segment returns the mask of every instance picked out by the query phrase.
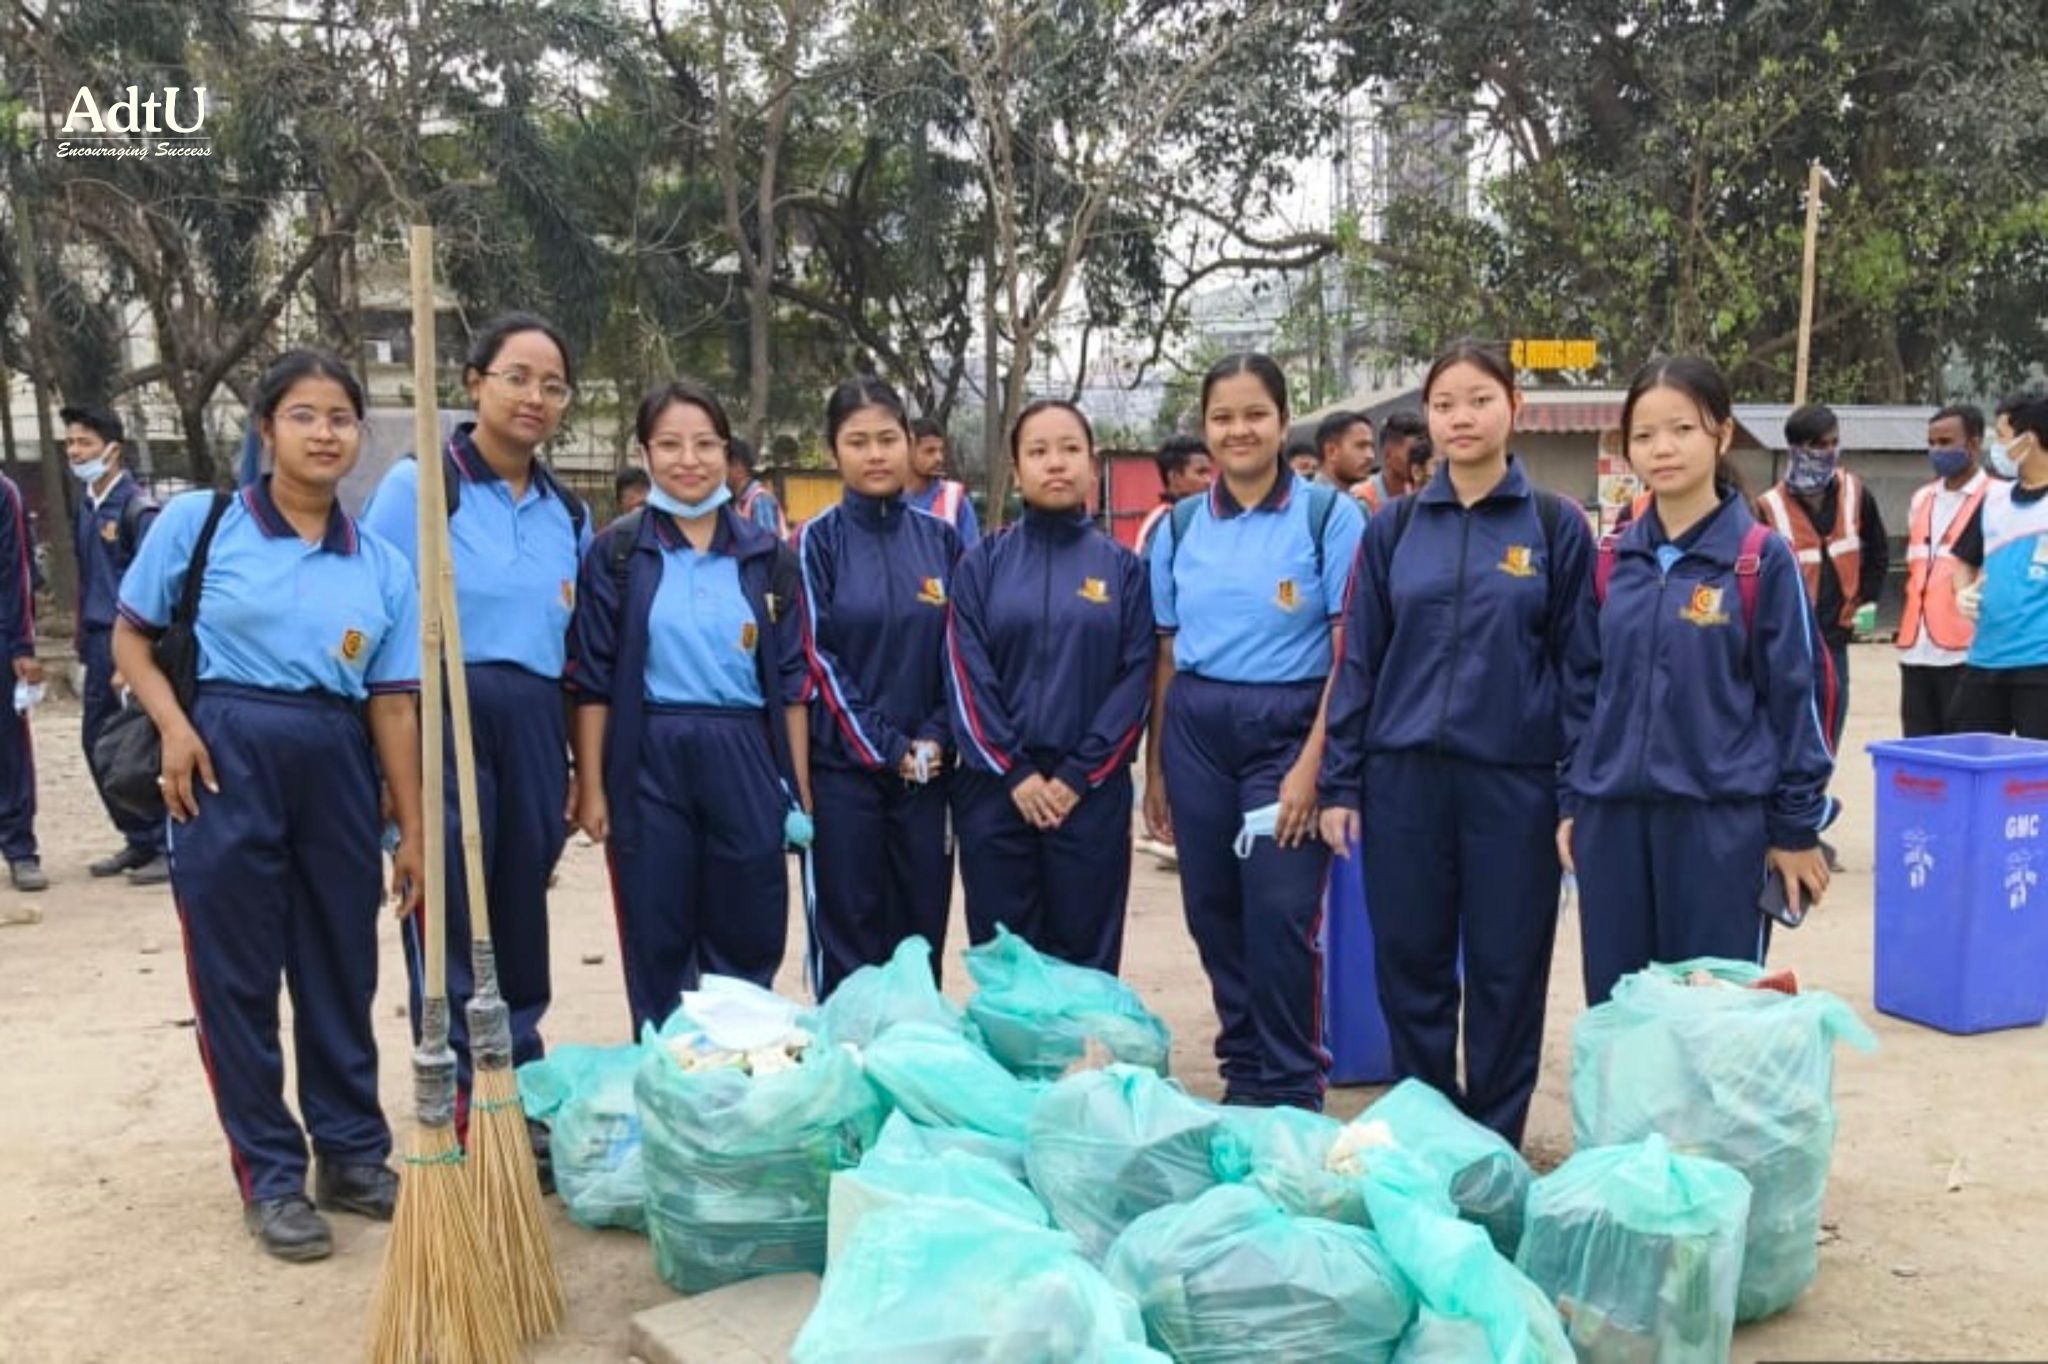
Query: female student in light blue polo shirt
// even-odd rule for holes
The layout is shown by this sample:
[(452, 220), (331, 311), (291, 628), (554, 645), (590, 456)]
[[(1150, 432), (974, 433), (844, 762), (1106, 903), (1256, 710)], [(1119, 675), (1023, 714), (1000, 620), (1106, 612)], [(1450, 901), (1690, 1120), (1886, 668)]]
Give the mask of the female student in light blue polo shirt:
[[(285, 1103), (277, 998), (280, 974), (292, 996), (297, 1083), (303, 1117), (319, 1161), (315, 1194), (321, 1207), (389, 1219), (398, 1181), (385, 1164), (392, 1140), (380, 1107), (371, 1009), (377, 981), (376, 921), (381, 890), (378, 769), (389, 784), (399, 830), (392, 884), (409, 914), (423, 885), (418, 719), (419, 625), (415, 584), (403, 556), (342, 512), (334, 492), (356, 461), (364, 397), (357, 382), (337, 358), (294, 350), (263, 376), (253, 411), (274, 471), (236, 494), (191, 492), (168, 504), (121, 583), (115, 662), (161, 733), (173, 887), (183, 931), (201, 1055), (226, 1135), (250, 1230), (274, 1256), (297, 1261), (329, 1254), (329, 1229), (305, 1198), (306, 1139)], [(188, 715), (154, 658), (150, 640), (171, 622), (195, 549), (213, 526), (197, 617), (199, 693)]]
[(1323, 738), (1318, 710), (1335, 653), (1337, 627), (1364, 518), (1354, 499), (1296, 477), (1280, 460), (1288, 413), (1284, 378), (1270, 357), (1241, 353), (1217, 361), (1204, 378), (1201, 395), (1206, 441), (1219, 473), (1207, 495), (1183, 500), (1151, 539), (1150, 556), (1155, 616), (1170, 645), (1159, 651), (1144, 810), (1154, 837), (1173, 840), (1179, 852), (1184, 909), (1212, 987), (1222, 1029), (1216, 1045), (1228, 1102), (1320, 1108), (1330, 1060), (1321, 1045), (1318, 930), (1328, 851), (1316, 840), (1316, 788)]
[[(558, 431), (573, 394), (574, 372), (566, 341), (552, 324), (529, 313), (499, 317), (477, 335), (464, 375), (477, 420), (458, 424), (442, 452), (450, 509), (448, 531), (466, 663), (491, 935), (502, 994), (510, 1011), (515, 1065), (538, 1059), (545, 1051), (539, 1026), (551, 999), (547, 888), (568, 831), (568, 739), (563, 684), (566, 644), (580, 555), (591, 539), (587, 507), (554, 478), (537, 449)], [(394, 464), (366, 509), (363, 523), (417, 561), (417, 460)], [(456, 789), (456, 766), (451, 756), (446, 768), (445, 817), (448, 824), (447, 926), (451, 943), (466, 944), (471, 936)], [(453, 1043), (467, 1088), (469, 1060), (465, 1004), (472, 992), (470, 955), (459, 949), (446, 957)], [(417, 1024), (420, 957), (417, 935), (407, 935), (407, 956)], [(535, 1130), (536, 1153), (545, 1159), (544, 1138)]]

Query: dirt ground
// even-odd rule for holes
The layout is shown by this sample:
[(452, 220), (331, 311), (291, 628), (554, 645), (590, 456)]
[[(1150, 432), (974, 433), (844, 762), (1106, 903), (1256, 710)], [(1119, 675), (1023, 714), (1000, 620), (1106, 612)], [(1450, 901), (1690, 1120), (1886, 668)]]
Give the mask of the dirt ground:
[[(336, 1218), (336, 1256), (318, 1266), (290, 1267), (263, 1257), (243, 1231), (224, 1147), (196, 1056), (177, 928), (168, 893), (89, 881), (84, 865), (114, 843), (85, 781), (74, 705), (37, 714), (44, 862), (56, 884), (39, 898), (0, 892), (0, 920), (34, 905), (43, 921), (0, 928), (0, 1361), (204, 1361), (215, 1364), (358, 1360), (386, 1229), (357, 1219)], [(2048, 1100), (2048, 1051), (2034, 1030), (1955, 1039), (1872, 1011), (1871, 771), (1862, 744), (1895, 731), (1896, 669), (1884, 647), (1857, 650), (1850, 738), (1837, 790), (1849, 805), (1839, 835), (1847, 870), (1829, 904), (1797, 934), (1780, 934), (1773, 960), (1854, 1002), (1883, 1039), (1877, 1056), (1842, 1052), (1836, 1081), (1841, 1121), (1818, 1284), (1791, 1313), (1737, 1334), (1736, 1360), (2011, 1360), (2048, 1358), (2048, 1168), (2036, 1143)], [(554, 903), (557, 1000), (546, 1030), (554, 1041), (610, 1042), (625, 1036), (625, 1009), (601, 855), (580, 842), (569, 849)], [(1140, 857), (1131, 905), (1127, 975), (1175, 1030), (1175, 1071), (1197, 1094), (1216, 1095), (1207, 992), (1181, 921), (1176, 881)], [(668, 1298), (640, 1237), (576, 1229), (550, 1204), (571, 1305), (568, 1329), (533, 1355), (549, 1364), (623, 1359), (630, 1314)], [(1580, 1010), (1575, 921), (1559, 933), (1544, 1077), (1531, 1124), (1531, 1150), (1542, 1166), (1569, 1150), (1569, 1025)], [(401, 958), (395, 930), (387, 931), (377, 1021), (387, 1104), (403, 1143), (409, 1092)], [(1353, 1114), (1374, 1091), (1336, 1092), (1333, 1111)], [(787, 987), (794, 990), (800, 920), (793, 918)], [(957, 954), (949, 965), (949, 992), (961, 993)]]

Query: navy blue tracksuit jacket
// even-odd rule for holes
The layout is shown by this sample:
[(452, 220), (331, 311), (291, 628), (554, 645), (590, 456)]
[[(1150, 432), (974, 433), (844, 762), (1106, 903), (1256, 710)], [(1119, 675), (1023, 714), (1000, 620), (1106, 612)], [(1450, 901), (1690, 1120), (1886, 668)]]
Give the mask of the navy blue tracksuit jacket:
[[(112, 630), (117, 613), (119, 585), (158, 510), (132, 478), (123, 473), (95, 506), (88, 491), (81, 494), (74, 526), (74, 541), (80, 582), (77, 645), (84, 669), (82, 742), (89, 770), (93, 768), (93, 748), (107, 721), (121, 708), (113, 687)], [(164, 847), (164, 820), (140, 818), (115, 806), (101, 794), (110, 818), (133, 850), (153, 857)], [(130, 505), (140, 499), (142, 506), (131, 513)]]
[[(1513, 458), (1496, 489), (1469, 507), (1462, 506), (1444, 470), (1420, 492), (1392, 503), (1368, 522), (1346, 611), (1344, 649), (1330, 693), (1321, 792), (1324, 805), (1361, 810), (1368, 908), (1377, 945), (1379, 984), (1397, 1070), (1458, 1098), (1467, 1113), (1518, 1143), (1538, 1071), (1560, 876), (1556, 839), (1560, 772), (1590, 712), (1597, 667), (1592, 575), (1596, 547), (1580, 509), (1533, 486)], [(1461, 952), (1464, 976), (1466, 1075), (1461, 1087), (1457, 1072)]]
[[(649, 677), (654, 633), (695, 629), (698, 620), (656, 610), (671, 557), (690, 552), (672, 518), (652, 510), (620, 518), (598, 536), (584, 558), (570, 634), (569, 687), (577, 703), (608, 706), (603, 777), (613, 825), (607, 849), (633, 1030), (663, 1022), (705, 972), (737, 976), (767, 987), (779, 968), (785, 948), (788, 886), (783, 823), (795, 790), (783, 710), (802, 701), (806, 682), (799, 624), (795, 566), (781, 541), (729, 506), (721, 510), (706, 562), (722, 556), (736, 561), (736, 587), (753, 624), (732, 637), (733, 648), (751, 648), (757, 706), (665, 702)], [(722, 621), (719, 606), (700, 593), (668, 599)], [(678, 677), (660, 683), (695, 695), (699, 678)]]
[(959, 536), (950, 524), (908, 506), (900, 497), (879, 499), (847, 491), (840, 503), (804, 524), (797, 543), (805, 606), (800, 617), (809, 676), (816, 892), (810, 927), (809, 972), (820, 1000), (858, 967), (885, 961), (904, 938), (920, 934), (932, 943), (935, 969), (942, 950), (951, 891), (951, 853), (946, 834), (948, 787), (943, 773), (920, 787), (900, 779), (896, 767), (916, 739), (951, 747), (943, 657), (951, 580), (961, 552)]
[[(32, 546), (20, 491), (11, 480), (0, 474), (0, 641), (10, 662), (35, 655)], [(11, 707), (12, 678), (6, 684), (9, 704), (0, 717), (0, 853), (9, 864), (39, 855), (35, 833), (36, 787), (32, 742), (28, 715), (15, 713)]]
[[(1056, 514), (1027, 509), (1020, 523), (975, 544), (956, 570), (947, 643), (948, 680), (961, 767), (952, 779), (970, 938), (985, 942), (1002, 923), (1051, 955), (1114, 973), (1118, 967), (1129, 877), (1132, 789), (1128, 769), (1147, 714), (1156, 644), (1148, 571), (1138, 558), (1102, 532), (1082, 513)], [(1012, 790), (1033, 775), (1059, 780), (1083, 799), (1058, 829), (1042, 832), (1025, 821), (1011, 800)]]
[[(1814, 848), (1830, 805), (1825, 789), (1833, 767), (1815, 700), (1818, 636), (1792, 548), (1778, 536), (1764, 537), (1758, 563), (1737, 564), (1754, 517), (1732, 491), (1712, 514), (1672, 543), (1656, 515), (1644, 515), (1620, 534), (1599, 626), (1601, 666), (1592, 720), (1568, 770), (1568, 808), (1576, 814), (1573, 842), (1580, 887), (1588, 998), (1603, 1001), (1620, 976), (1650, 963), (1709, 955), (1761, 960), (1767, 922), (1756, 909), (1768, 848)], [(1755, 621), (1745, 620), (1739, 574), (1756, 575)]]

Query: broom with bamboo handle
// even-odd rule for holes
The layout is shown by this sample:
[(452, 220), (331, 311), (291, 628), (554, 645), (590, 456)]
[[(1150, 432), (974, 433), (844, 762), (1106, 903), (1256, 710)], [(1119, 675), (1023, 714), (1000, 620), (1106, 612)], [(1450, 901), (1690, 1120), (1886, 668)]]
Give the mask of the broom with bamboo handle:
[(414, 319), (416, 450), (420, 452), (418, 497), (422, 692), (425, 888), (421, 927), (423, 969), (420, 1041), (413, 1054), (417, 1122), (401, 1166), (400, 1189), (372, 1311), (371, 1364), (516, 1364), (520, 1353), (513, 1322), (500, 1308), (504, 1292), (483, 1239), (455, 1130), (456, 1062), (450, 1043), (445, 977), (445, 821), (440, 816), (443, 806), (442, 674), (443, 624), (437, 589), (441, 580), (446, 518), (434, 376), (433, 235), (430, 227), (414, 226), (411, 245), (411, 282)]
[(442, 620), (471, 934), (473, 989), (467, 1008), (473, 1077), (469, 1149), (469, 1180), (487, 1245), (508, 1294), (514, 1326), (522, 1340), (535, 1340), (555, 1332), (564, 1314), (564, 1293), (543, 1215), (536, 1165), (513, 1065), (509, 1009), (500, 992), (490, 931), (469, 702), (451, 553), (441, 554), (437, 605)]

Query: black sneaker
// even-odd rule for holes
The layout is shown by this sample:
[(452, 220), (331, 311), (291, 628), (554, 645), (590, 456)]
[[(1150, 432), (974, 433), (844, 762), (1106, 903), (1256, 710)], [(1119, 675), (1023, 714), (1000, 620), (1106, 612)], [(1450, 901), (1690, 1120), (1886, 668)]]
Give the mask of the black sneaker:
[(301, 1193), (249, 1203), (245, 1208), (245, 1224), (252, 1235), (260, 1240), (266, 1252), (279, 1259), (291, 1262), (307, 1262), (327, 1258), (332, 1252), (331, 1232), (326, 1222)]
[(26, 857), (10, 863), (10, 880), (14, 889), (23, 892), (39, 892), (48, 889), (50, 882), (37, 857)]
[(102, 879), (122, 874), (143, 866), (162, 854), (154, 854), (148, 849), (128, 845), (118, 852), (90, 863), (88, 869), (90, 876), (96, 879)]
[(391, 1221), (397, 1197), (399, 1181), (395, 1173), (381, 1164), (342, 1165), (321, 1161), (316, 1172), (315, 1193), (318, 1206), (326, 1210), (352, 1213), (380, 1221)]
[(129, 870), (126, 877), (129, 884), (136, 886), (153, 886), (167, 884), (172, 877), (167, 857), (161, 853), (157, 853), (145, 862)]

